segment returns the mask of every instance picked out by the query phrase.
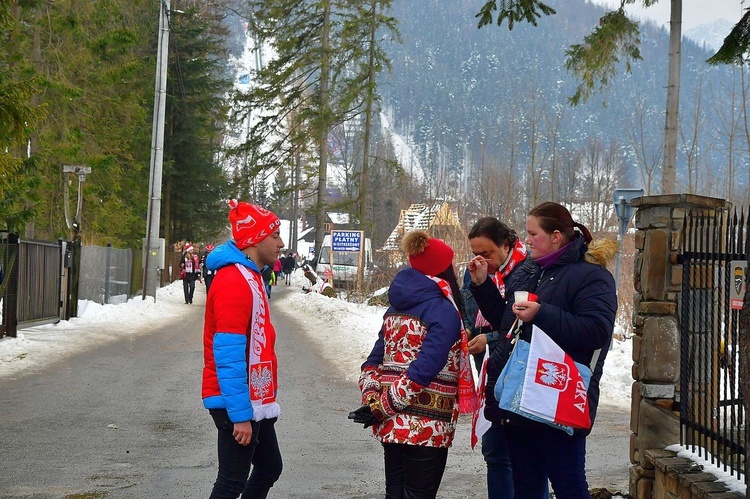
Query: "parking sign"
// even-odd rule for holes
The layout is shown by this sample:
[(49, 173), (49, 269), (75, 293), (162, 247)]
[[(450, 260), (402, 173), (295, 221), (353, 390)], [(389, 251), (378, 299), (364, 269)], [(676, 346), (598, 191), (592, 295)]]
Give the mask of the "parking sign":
[(331, 250), (335, 252), (360, 252), (362, 249), (363, 231), (347, 230), (331, 230)]

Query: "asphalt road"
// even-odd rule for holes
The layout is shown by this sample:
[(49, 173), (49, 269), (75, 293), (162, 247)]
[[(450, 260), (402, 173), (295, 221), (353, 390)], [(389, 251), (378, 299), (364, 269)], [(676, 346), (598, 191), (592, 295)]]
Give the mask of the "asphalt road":
[[(216, 473), (215, 429), (199, 398), (202, 361), (202, 319), (204, 294), (197, 292), (195, 302), (175, 324), (133, 337), (125, 337), (19, 377), (0, 380), (0, 498), (68, 499), (171, 498), (207, 498)], [(358, 386), (344, 379), (335, 367), (324, 360), (319, 346), (306, 338), (305, 328), (325, 326), (306, 316), (304, 324), (293, 319), (289, 313), (274, 308), (272, 300), (272, 319), (279, 333), (277, 345), (280, 367), (280, 403), (283, 409), (277, 427), (285, 469), (272, 491), (271, 498), (383, 498), (382, 450), (367, 430), (346, 420), (347, 413), (359, 404)], [(590, 486), (626, 492), (628, 476), (629, 413), (602, 407), (588, 445), (588, 473)], [(479, 447), (473, 452), (468, 444), (470, 421), (462, 418), (438, 497), (450, 499), (486, 497), (483, 463)], [(300, 292), (279, 285), (273, 293)]]

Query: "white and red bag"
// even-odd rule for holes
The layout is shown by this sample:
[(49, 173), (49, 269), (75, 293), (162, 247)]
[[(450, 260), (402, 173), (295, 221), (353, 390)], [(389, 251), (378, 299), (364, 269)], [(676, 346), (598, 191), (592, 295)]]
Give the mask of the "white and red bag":
[[(527, 418), (547, 424), (571, 434), (575, 428), (589, 429), (591, 425), (587, 392), (591, 376), (591, 369), (587, 366), (576, 362), (540, 328), (533, 326), (531, 343), (518, 339), (509, 360), (499, 376), (494, 393), (499, 403), (500, 408)], [(598, 358), (598, 350), (593, 357)]]

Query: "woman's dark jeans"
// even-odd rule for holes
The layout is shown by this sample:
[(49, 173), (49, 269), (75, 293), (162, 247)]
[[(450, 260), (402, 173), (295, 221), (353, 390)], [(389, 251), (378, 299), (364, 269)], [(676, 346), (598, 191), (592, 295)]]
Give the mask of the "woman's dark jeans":
[(532, 423), (527, 427), (508, 425), (504, 427), (513, 469), (514, 499), (543, 499), (548, 496), (547, 483), (551, 483), (556, 499), (591, 499), (585, 473), (586, 436), (577, 434), (570, 436), (561, 430), (539, 423)]
[(435, 499), (447, 463), (448, 448), (440, 448), (403, 444), (383, 443), (385, 464), (386, 492), (385, 499)]
[(219, 469), (217, 478), (210, 496), (211, 499), (238, 498), (241, 493), (243, 499), (265, 499), (270, 489), (282, 473), (282, 461), (274, 426), (276, 418), (252, 422), (253, 434), (251, 443), (246, 446), (240, 445), (233, 436), (233, 424), (229, 419), (225, 409), (212, 410), (210, 412), (218, 431), (218, 455)]

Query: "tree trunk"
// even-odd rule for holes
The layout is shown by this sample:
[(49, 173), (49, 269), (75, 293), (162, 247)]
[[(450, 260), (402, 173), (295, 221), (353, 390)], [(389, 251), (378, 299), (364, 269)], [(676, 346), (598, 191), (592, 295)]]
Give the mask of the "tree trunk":
[(321, 70), (320, 102), (323, 119), (319, 137), (319, 166), (318, 191), (316, 212), (315, 257), (319, 259), (324, 235), (327, 200), (327, 140), (330, 127), (328, 123), (330, 114), (329, 93), (329, 74), (330, 42), (329, 38), (330, 28), (330, 2), (326, 1), (324, 5), (324, 16), (321, 39), (322, 49)]
[[(366, 237), (370, 234), (369, 225), (367, 218), (367, 197), (368, 191), (369, 157), (370, 142), (374, 95), (375, 81), (375, 71), (374, 66), (375, 62), (376, 10), (377, 0), (371, 0), (371, 8), (370, 12), (371, 18), (368, 61), (368, 82), (366, 94), (365, 125), (363, 141), (363, 156), (362, 173), (360, 182), (359, 197), (359, 218), (360, 228), (365, 231), (364, 236)], [(357, 288), (361, 292), (364, 275), (364, 265), (360, 265), (358, 269)], [(361, 251), (365, 253), (365, 240), (363, 240)]]
[(673, 194), (675, 190), (676, 168), (677, 134), (679, 103), (680, 74), (681, 56), (681, 34), (682, 0), (671, 0), (670, 27), (668, 85), (664, 140), (664, 159), (662, 175), (662, 194)]

